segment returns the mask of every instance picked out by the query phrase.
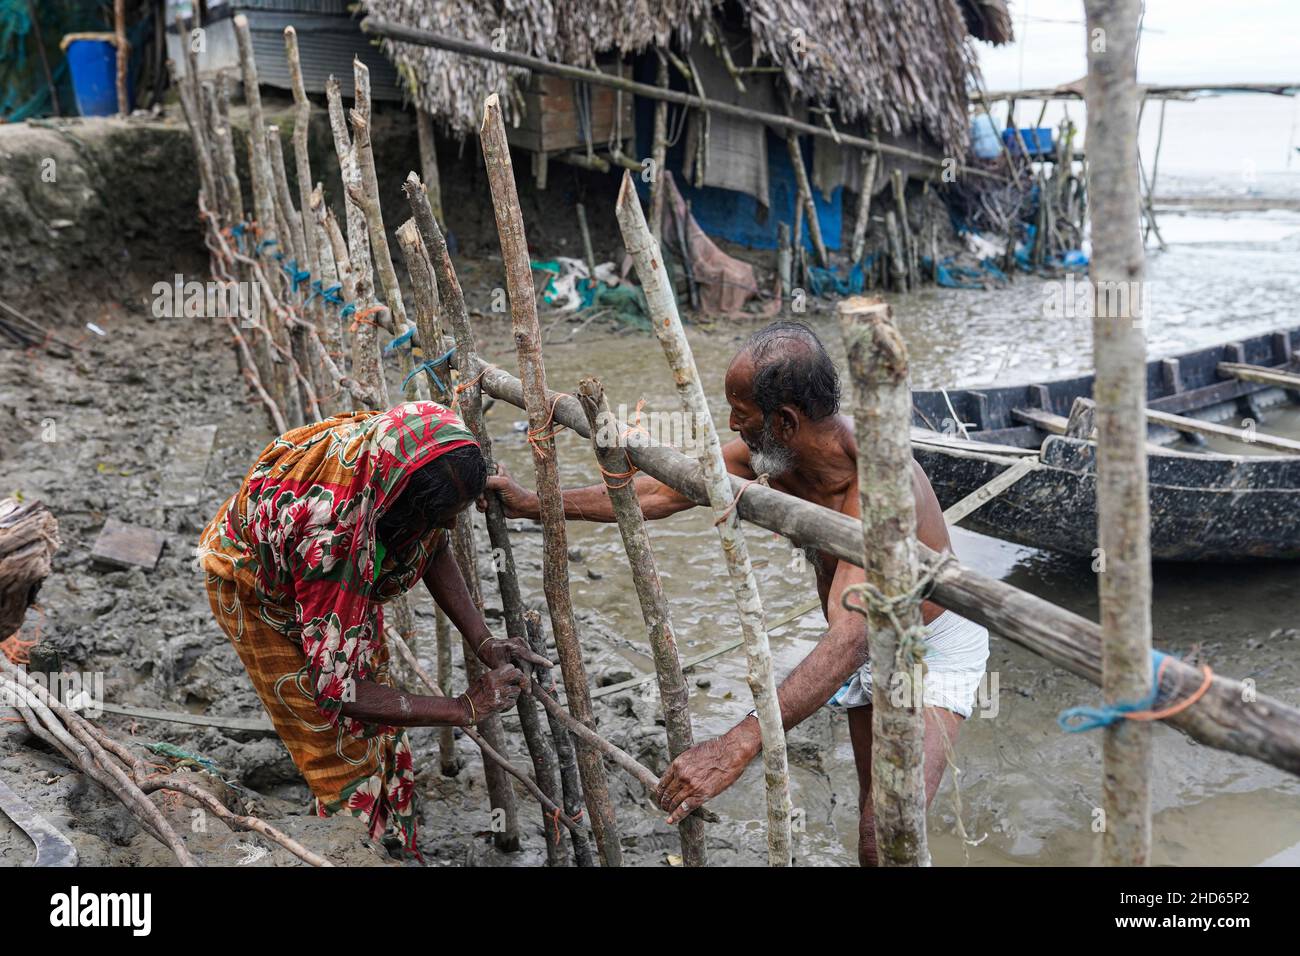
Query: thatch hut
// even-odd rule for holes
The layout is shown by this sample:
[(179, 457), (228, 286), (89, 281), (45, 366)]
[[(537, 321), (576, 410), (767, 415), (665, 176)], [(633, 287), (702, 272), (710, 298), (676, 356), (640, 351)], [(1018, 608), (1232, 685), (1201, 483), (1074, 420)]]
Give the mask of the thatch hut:
[[(665, 73), (672, 89), (877, 140), (915, 154), (912, 162), (895, 153), (874, 169), (873, 192), (883, 189), (893, 168), (903, 167), (905, 175), (936, 177), (941, 157), (965, 158), (969, 136), (968, 89), (977, 70), (972, 38), (1001, 44), (1011, 38), (1005, 0), (633, 0), (552, 0), (509, 5), (473, 0), (429, 4), (415, 0), (363, 0), (362, 8), (373, 18), (475, 43), (488, 50), (506, 51), (664, 85)], [(445, 132), (461, 137), (477, 131), (485, 95), (500, 93), (513, 145), (530, 150), (539, 186), (545, 186), (547, 162), (558, 160), (597, 169), (633, 165), (652, 153), (654, 102), (596, 85), (543, 76), (487, 58), (385, 38), (382, 44), (417, 109), (431, 114)], [(841, 188), (860, 193), (864, 167), (858, 151), (843, 149), (831, 138), (804, 136), (802, 150), (787, 151), (786, 136), (774, 137), (769, 124), (699, 109), (674, 109), (669, 125), (668, 166), (682, 183), (704, 230), (759, 249), (776, 246), (778, 222), (792, 223), (807, 200), (806, 181), (817, 194), (817, 219), (827, 249), (841, 248), (851, 230), (843, 228)], [(807, 163), (808, 176), (796, 176), (794, 158)]]

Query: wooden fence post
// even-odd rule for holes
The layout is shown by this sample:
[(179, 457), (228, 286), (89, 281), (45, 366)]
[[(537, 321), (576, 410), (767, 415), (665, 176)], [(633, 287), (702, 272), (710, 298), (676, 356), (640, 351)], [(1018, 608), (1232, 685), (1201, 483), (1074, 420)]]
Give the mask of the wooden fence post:
[[(1086, 103), (1093, 255), (1090, 272), (1094, 290), (1093, 327), (1096, 408), (1098, 541), (1104, 563), (1098, 577), (1102, 642), (1104, 699), (1111, 705), (1146, 700), (1151, 690), (1151, 584), (1148, 493), (1145, 352), (1142, 307), (1144, 253), (1140, 236), (1140, 192), (1138, 184), (1136, 54), (1141, 0), (1085, 0), (1089, 40)], [(1103, 759), (1104, 859), (1108, 865), (1148, 865), (1150, 856), (1151, 832), (1150, 807), (1151, 723), (1121, 720), (1104, 729)]]
[(730, 482), (707, 401), (681, 321), (659, 245), (650, 232), (629, 172), (625, 172), (616, 208), (625, 246), (634, 263), (649, 307), (651, 321), (671, 367), (685, 413), (690, 417), (703, 471), (737, 605), (748, 661), (748, 683), (753, 695), (761, 731), (767, 807), (769, 865), (786, 866), (791, 864), (791, 809), (785, 739), (762, 606), (744, 538), (740, 530)]
[(866, 615), (873, 691), (872, 708), (871, 794), (879, 865), (928, 866), (925, 781), (923, 771), (925, 722), (922, 691), (923, 627), (916, 585), (918, 576), (915, 503), (912, 484), (913, 466), (910, 438), (911, 404), (906, 346), (892, 322), (889, 306), (876, 298), (852, 297), (837, 305), (855, 394), (854, 422), (858, 453), (858, 480), (866, 585), (855, 589), (860, 599), (854, 606)]
[[(529, 439), (535, 465), (543, 531), (543, 586), (555, 636), (569, 708), (575, 719), (594, 730), (595, 722), (569, 590), (567, 540), (550, 410), (545, 399), (546, 381), (530, 261), (508, 145), (497, 94), (487, 97), (480, 136), (502, 250), (517, 354), (529, 418)], [(621, 866), (622, 856), (615, 814), (600, 753), (581, 739), (577, 743), (582, 782), (597, 845), (605, 866)]]

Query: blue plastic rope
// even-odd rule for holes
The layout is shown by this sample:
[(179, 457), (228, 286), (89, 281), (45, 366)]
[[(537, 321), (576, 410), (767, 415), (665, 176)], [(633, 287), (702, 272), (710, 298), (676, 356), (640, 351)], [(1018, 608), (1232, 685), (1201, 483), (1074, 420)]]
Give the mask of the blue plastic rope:
[(296, 293), (300, 284), (310, 279), (310, 272), (299, 269), (296, 259), (290, 259), (288, 263), (282, 266), (283, 270), (288, 274), (291, 280), (291, 291)]
[(321, 280), (316, 280), (311, 283), (312, 291), (306, 301), (309, 303), (319, 294), (327, 303), (342, 305), (344, 300), (336, 294), (342, 288), (341, 284), (336, 284), (324, 289)]
[(265, 247), (278, 245), (278, 241), (274, 239), (265, 239), (260, 242), (256, 250), (260, 253)]
[(383, 349), (384, 354), (388, 354), (393, 352), (410, 342), (414, 335), (416, 330), (413, 325), (404, 332), (389, 342)]
[(441, 356), (435, 359), (423, 362), (409, 373), (403, 380), (402, 386), (404, 390), (411, 378), (422, 371), (427, 371), (440, 391), (446, 391), (448, 387), (443, 384), (436, 371), (437, 367), (441, 366), (450, 361), (456, 352), (455, 346)]
[(356, 302), (352, 302), (346, 304), (342, 310), (340, 310), (340, 319), (345, 319), (354, 314), (357, 308)]
[(1152, 650), (1152, 688), (1146, 700), (1137, 702), (1121, 703), (1096, 707), (1080, 706), (1067, 709), (1058, 716), (1058, 723), (1063, 730), (1070, 733), (1079, 733), (1110, 725), (1124, 718), (1127, 713), (1152, 709), (1159, 695), (1159, 678), (1160, 666), (1168, 655), (1156, 650)]

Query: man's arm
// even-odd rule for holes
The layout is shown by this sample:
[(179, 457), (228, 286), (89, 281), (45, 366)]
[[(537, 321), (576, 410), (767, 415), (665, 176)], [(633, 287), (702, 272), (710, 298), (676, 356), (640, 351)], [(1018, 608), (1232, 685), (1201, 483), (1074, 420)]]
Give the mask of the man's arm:
[[(869, 657), (866, 617), (843, 607), (842, 598), (847, 588), (865, 582), (864, 570), (841, 559), (831, 585), (827, 605), (828, 630), (808, 656), (795, 667), (778, 688), (783, 727), (788, 731), (819, 709)], [(732, 785), (761, 749), (761, 736), (756, 716), (748, 716), (720, 738), (707, 741), (680, 755), (661, 779), (658, 795), (662, 808), (670, 812), (669, 823), (677, 823), (692, 810)], [(952, 550), (945, 521), (925, 471), (913, 461), (913, 488), (916, 505), (918, 540), (937, 551)], [(861, 517), (856, 484), (844, 502), (843, 513), (855, 518)], [(928, 601), (922, 603), (922, 620), (928, 624), (944, 610)]]
[[(840, 687), (868, 659), (867, 630), (864, 616), (844, 609), (840, 600), (847, 586), (865, 581), (863, 570), (841, 560), (832, 584), (827, 612), (830, 627), (809, 655), (787, 676), (778, 689), (783, 727), (787, 730), (799, 724), (827, 702)], [(761, 750), (761, 736), (757, 717), (748, 716), (723, 736), (700, 744), (678, 757), (663, 776), (658, 793), (661, 807), (670, 812), (668, 823), (676, 824), (691, 811), (732, 785)]]
[[(657, 520), (696, 506), (693, 501), (649, 475), (640, 474), (632, 482), (646, 520)], [(597, 522), (612, 522), (616, 520), (606, 485), (602, 483), (562, 491), (565, 519)], [(537, 494), (519, 484), (498, 464), (498, 474), (488, 478), (487, 489), (500, 495), (507, 517), (538, 519), (541, 512)], [(749, 466), (749, 452), (743, 441), (735, 439), (723, 445), (723, 455), (729, 472), (744, 478), (754, 478)], [(616, 483), (627, 479), (610, 479)]]

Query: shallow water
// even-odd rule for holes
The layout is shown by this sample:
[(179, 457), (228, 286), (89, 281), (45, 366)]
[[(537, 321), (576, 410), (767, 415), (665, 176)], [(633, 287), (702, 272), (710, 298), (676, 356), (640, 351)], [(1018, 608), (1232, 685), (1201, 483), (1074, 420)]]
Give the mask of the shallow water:
[[(936, 864), (1073, 865), (1096, 863), (1101, 843), (1091, 824), (1101, 801), (1100, 736), (1062, 733), (1055, 718), (1067, 706), (1100, 701), (1097, 690), (995, 634), (988, 668), (998, 679), (994, 713), (970, 718), (961, 731), (955, 756), (960, 772), (960, 817), (969, 841), (957, 834), (958, 810), (951, 772), (930, 813), (931, 843)], [(1234, 217), (1234, 233), (1256, 220), (1265, 239), (1211, 243), (1178, 241), (1202, 229), (1165, 217), (1169, 251), (1148, 257), (1152, 309), (1147, 331), (1153, 357), (1299, 323), (1292, 306), (1300, 283), (1300, 215), (1268, 213)], [(1089, 321), (1051, 317), (1043, 305), (1060, 287), (1020, 276), (1005, 290), (928, 290), (893, 300), (898, 323), (908, 340), (915, 386), (1011, 384), (1066, 376), (1091, 369)], [(1155, 730), (1154, 862), (1190, 865), (1295, 862), (1300, 836), (1300, 782), (1259, 763), (1199, 746), (1173, 729)], [(1153, 617), (1157, 647), (1185, 656), (1197, 650), (1218, 673), (1255, 680), (1260, 692), (1300, 705), (1300, 632), (1293, 630), (1300, 568), (1291, 563), (1244, 566), (1161, 566), (1156, 569)], [(802, 865), (842, 865), (856, 862), (857, 785), (844, 717), (822, 711), (792, 736), (792, 799), (806, 825), (795, 850)], [(698, 508), (650, 526), (683, 657), (695, 656), (736, 638), (739, 632), (710, 520)], [(638, 333), (612, 335), (590, 327), (569, 343), (561, 325), (546, 350), (550, 387), (571, 391), (586, 373), (602, 378), (612, 404), (671, 412), (678, 407), (658, 342)], [(1095, 620), (1096, 587), (1088, 563), (955, 529), (955, 551), (969, 565)], [(636, 639), (644, 630), (616, 527), (572, 522), (569, 545), (583, 550), (572, 580), (576, 604), (600, 609), (620, 632)], [(743, 651), (732, 650), (689, 673), (697, 739), (724, 732), (750, 708)], [(770, 622), (815, 597), (814, 579), (785, 540), (751, 526), (746, 531)], [(727, 436), (722, 376), (730, 357), (754, 324), (718, 325), (689, 332), (719, 429)], [(713, 803), (754, 863), (763, 859), (762, 772), (752, 766), (739, 783)], [(490, 416), (500, 460), (527, 482), (533, 473), (517, 410), (498, 403)], [(777, 676), (785, 675), (815, 644), (825, 623), (817, 611), (772, 635)], [(587, 443), (567, 432), (558, 442), (562, 481), (570, 487), (600, 480)], [(826, 313), (808, 316), (843, 369), (843, 351), (833, 319)], [(1259, 427), (1300, 436), (1300, 413), (1277, 412)], [(512, 344), (499, 338), (488, 349), (490, 360), (513, 367)], [(650, 674), (652, 661), (643, 653), (627, 652), (629, 670)], [(540, 594), (540, 575), (525, 573), (525, 586)], [(632, 692), (653, 703), (653, 683)]]

